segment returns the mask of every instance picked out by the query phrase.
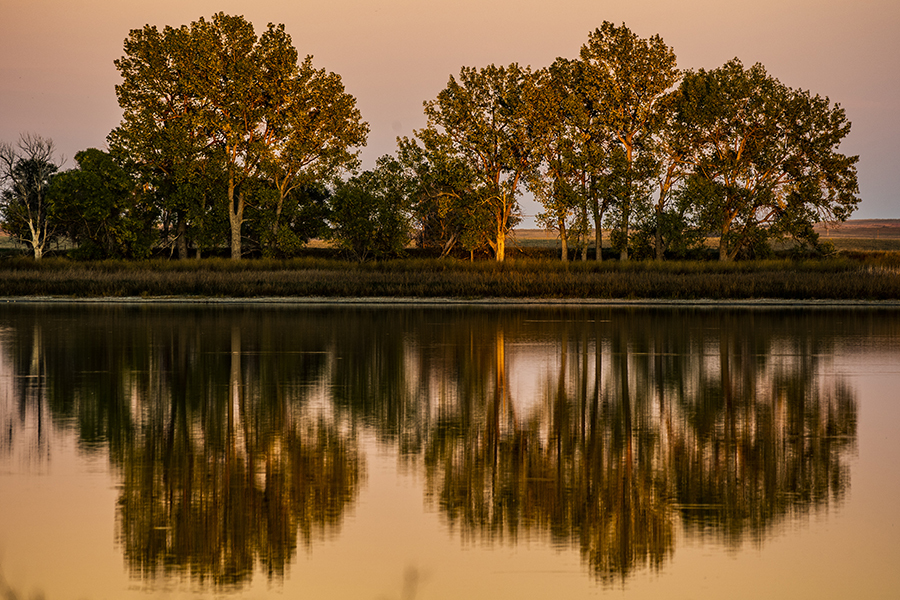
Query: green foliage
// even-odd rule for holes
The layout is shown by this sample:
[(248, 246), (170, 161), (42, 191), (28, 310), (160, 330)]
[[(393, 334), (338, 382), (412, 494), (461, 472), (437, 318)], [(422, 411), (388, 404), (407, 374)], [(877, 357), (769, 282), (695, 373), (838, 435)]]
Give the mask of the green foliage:
[(331, 194), (328, 189), (320, 185), (295, 186), (283, 197), (278, 189), (263, 182), (259, 189), (255, 190), (250, 199), (249, 218), (246, 237), (250, 239), (251, 245), (259, 249), (263, 256), (285, 258), (297, 255), (312, 238), (327, 236), (327, 228), (326, 224), (329, 214), (328, 202)]
[[(442, 157), (441, 161), (463, 172), (474, 188), (467, 196), (476, 203), (462, 209), (482, 210), (489, 219), (478, 233), (483, 232), (498, 261), (504, 261), (507, 235), (519, 218), (518, 195), (528, 173), (536, 167), (532, 138), (528, 135), (527, 120), (528, 105), (524, 92), (524, 84), (530, 76), (530, 71), (514, 63), (507, 67), (490, 65), (481, 69), (462, 67), (458, 80), (451, 76), (447, 86), (435, 99), (425, 103), (425, 111), (428, 121), (426, 128), (416, 132), (429, 155)], [(468, 229), (468, 237), (471, 241), (482, 236)], [(470, 217), (465, 222), (482, 222)]]
[(50, 190), (53, 218), (77, 246), (73, 254), (80, 258), (145, 258), (149, 256), (154, 237), (153, 226), (155, 215), (152, 209), (145, 205), (133, 179), (106, 153), (96, 149), (89, 149), (77, 153), (75, 158), (79, 168), (62, 172), (54, 178)]
[(331, 209), (329, 218), (331, 226), (328, 236), (337, 246), (345, 250), (356, 260), (361, 262), (371, 258), (379, 259), (400, 256), (411, 236), (409, 189), (405, 186), (400, 163), (388, 155), (378, 159), (376, 170), (367, 171), (338, 187), (330, 201)]
[[(188, 236), (196, 241), (218, 237), (208, 231), (204, 212), (224, 213), (227, 218), (232, 259), (242, 255), (242, 227), (249, 195), (259, 188), (259, 180), (269, 180), (278, 192), (270, 241), (276, 245), (283, 206), (293, 189), (318, 183), (356, 165), (356, 155), (350, 148), (364, 144), (368, 129), (355, 106), (355, 98), (345, 93), (339, 76), (312, 68), (311, 56), (298, 65), (298, 54), (283, 26), (270, 24), (260, 37), (243, 17), (218, 13), (209, 21), (202, 19), (176, 29), (168, 26), (161, 33), (151, 25), (131, 32), (125, 43), (125, 55), (115, 62), (124, 80), (116, 89), (123, 112), (123, 124), (109, 135), (110, 146), (116, 154), (125, 157), (142, 176), (145, 186), (158, 193), (168, 220), (174, 223), (180, 256), (186, 256)], [(189, 228), (202, 228), (201, 232), (190, 234)]]
[(745, 252), (756, 256), (767, 244), (767, 240), (788, 236), (808, 238), (813, 222), (846, 220), (859, 202), (855, 164), (859, 158), (844, 156), (836, 150), (851, 128), (843, 110), (823, 98), (789, 88), (770, 75), (758, 64), (746, 70), (738, 59), (733, 59), (718, 69), (686, 73), (676, 103), (679, 121), (690, 126), (690, 157), (694, 171), (689, 185), (704, 227), (720, 236), (720, 260), (730, 260)]
[(409, 186), (409, 193), (416, 243), (420, 248), (439, 249), (441, 256), (448, 256), (458, 245), (471, 252), (488, 247), (491, 223), (490, 205), (482, 197), (484, 189), (467, 163), (448, 149), (445, 144), (433, 143), (424, 147), (419, 145), (415, 139), (401, 138), (398, 142), (398, 158)]

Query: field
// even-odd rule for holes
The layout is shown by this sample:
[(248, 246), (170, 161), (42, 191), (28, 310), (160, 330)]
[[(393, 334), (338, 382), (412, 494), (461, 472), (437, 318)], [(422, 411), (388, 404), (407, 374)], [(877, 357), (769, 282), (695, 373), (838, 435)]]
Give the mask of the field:
[(37, 262), (23, 256), (0, 259), (0, 297), (233, 298), (411, 298), (600, 300), (639, 299), (684, 301), (695, 300), (779, 300), (900, 301), (900, 221), (860, 221), (828, 232), (827, 238), (839, 250), (830, 258), (721, 262), (713, 260), (689, 261), (577, 261), (565, 263), (555, 258), (558, 242), (552, 234), (535, 230), (518, 230), (514, 244), (518, 248), (505, 263), (483, 260), (409, 258), (359, 264), (335, 258), (334, 251), (319, 244), (304, 257), (287, 260), (256, 259), (239, 261), (217, 258), (181, 261), (168, 260), (80, 262), (54, 256)]
[[(900, 219), (871, 219), (869, 220), (852, 220), (834, 225), (819, 224), (814, 227), (821, 240), (831, 242), (837, 251), (856, 252), (883, 251), (893, 251), (900, 252)], [(556, 233), (537, 229), (521, 229), (514, 232), (515, 243), (524, 248), (559, 248), (559, 241)], [(604, 232), (604, 248), (608, 248), (609, 242), (608, 232)], [(708, 244), (711, 248), (715, 246), (716, 240), (712, 238)]]

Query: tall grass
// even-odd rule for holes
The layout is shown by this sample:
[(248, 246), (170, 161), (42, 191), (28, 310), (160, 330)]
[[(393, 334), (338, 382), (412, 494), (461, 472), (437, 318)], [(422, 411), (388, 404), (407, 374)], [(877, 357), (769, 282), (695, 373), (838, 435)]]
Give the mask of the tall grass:
[(517, 259), (499, 263), (491, 261), (472, 262), (452, 259), (404, 259), (360, 264), (325, 258), (231, 261), (227, 259), (76, 262), (63, 259), (17, 259), (0, 262), (0, 296), (127, 297), (310, 297), (515, 298), (680, 299), (791, 299), (900, 300), (900, 259), (893, 256), (855, 259), (745, 261), (729, 263), (693, 261), (576, 262), (566, 263), (554, 260)]

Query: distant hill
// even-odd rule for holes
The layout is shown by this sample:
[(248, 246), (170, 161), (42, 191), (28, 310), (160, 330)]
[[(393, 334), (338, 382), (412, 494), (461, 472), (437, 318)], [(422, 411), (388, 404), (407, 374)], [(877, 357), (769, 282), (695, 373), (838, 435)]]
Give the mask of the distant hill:
[(879, 239), (900, 239), (900, 219), (852, 219), (843, 223), (833, 224), (820, 223), (814, 226), (817, 233), (826, 238), (856, 238)]
[[(813, 228), (824, 238), (854, 238), (877, 239), (900, 239), (900, 219), (851, 219), (844, 223), (832, 224), (818, 223)], [(516, 229), (514, 233), (517, 239), (521, 241), (532, 240), (553, 239), (557, 237), (555, 232), (549, 232), (539, 229)]]

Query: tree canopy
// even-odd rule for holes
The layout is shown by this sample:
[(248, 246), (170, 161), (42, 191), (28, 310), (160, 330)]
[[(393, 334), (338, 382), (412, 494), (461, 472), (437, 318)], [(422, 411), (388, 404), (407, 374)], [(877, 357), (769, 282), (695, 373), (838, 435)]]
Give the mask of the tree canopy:
[(585, 261), (591, 244), (601, 260), (605, 229), (621, 259), (705, 254), (708, 237), (717, 239), (720, 260), (765, 255), (772, 241), (789, 238), (818, 251), (815, 222), (847, 220), (859, 202), (855, 157), (839, 151), (851, 128), (844, 110), (826, 97), (786, 86), (758, 64), (747, 68), (736, 58), (716, 69), (679, 71), (674, 50), (658, 35), (643, 38), (624, 25), (605, 22), (589, 33), (576, 58), (559, 57), (547, 67), (463, 66), (434, 98), (424, 102), (425, 126), (411, 138), (399, 138), (396, 155), (381, 157), (375, 168), (360, 174), (359, 150), (365, 143), (369, 128), (339, 75), (314, 66), (311, 55), (301, 59), (283, 25), (269, 24), (259, 35), (245, 18), (220, 13), (177, 27), (132, 29), (115, 64), (123, 79), (116, 89), (123, 120), (108, 136), (109, 153), (89, 149), (76, 155), (79, 168), (56, 176), (52, 143), (37, 136), (23, 136), (18, 145), (0, 145), (3, 227), (39, 258), (50, 241), (62, 233), (76, 244), (80, 256), (196, 255), (225, 248), (235, 260), (246, 253), (289, 257), (313, 237), (326, 237), (358, 259), (396, 255), (411, 241), (445, 255), (458, 250), (491, 252), (498, 262), (505, 259), (510, 232), (521, 219), (520, 198), (529, 191), (543, 207), (537, 222), (560, 233), (562, 259), (569, 257), (570, 240)]
[[(110, 147), (132, 161), (154, 187), (167, 190), (173, 199), (186, 196), (178, 192), (195, 186), (197, 177), (207, 180), (204, 186), (185, 195), (191, 200), (212, 196), (215, 203), (225, 207), (230, 228), (229, 241), (232, 258), (240, 258), (242, 251), (241, 229), (247, 200), (253, 187), (268, 179), (280, 193), (274, 209), (280, 215), (287, 194), (313, 179), (332, 177), (356, 165), (355, 147), (364, 145), (368, 129), (355, 105), (355, 99), (344, 91), (339, 75), (312, 68), (311, 56), (298, 65), (298, 54), (283, 26), (270, 24), (260, 37), (243, 17), (218, 13), (209, 21), (202, 18), (178, 29), (166, 27), (161, 34), (153, 25), (132, 31), (125, 43), (125, 55), (115, 63), (124, 80), (116, 89), (123, 115), (122, 125), (110, 134)], [(175, 202), (178, 221), (186, 221), (191, 203)], [(277, 240), (278, 218), (274, 219), (273, 240)]]
[(700, 225), (719, 236), (719, 255), (721, 260), (731, 260), (742, 250), (776, 235), (790, 235), (815, 241), (811, 226), (818, 221), (846, 220), (859, 202), (855, 167), (858, 157), (838, 153), (838, 147), (851, 128), (843, 109), (830, 103), (828, 99), (786, 86), (767, 73), (761, 64), (746, 68), (736, 58), (717, 69), (687, 73), (681, 86), (677, 102), (678, 118), (689, 126), (689, 160), (694, 168), (685, 192), (699, 213)]

